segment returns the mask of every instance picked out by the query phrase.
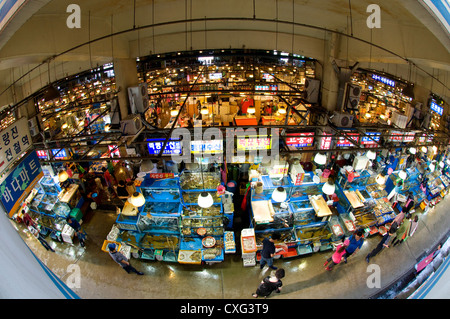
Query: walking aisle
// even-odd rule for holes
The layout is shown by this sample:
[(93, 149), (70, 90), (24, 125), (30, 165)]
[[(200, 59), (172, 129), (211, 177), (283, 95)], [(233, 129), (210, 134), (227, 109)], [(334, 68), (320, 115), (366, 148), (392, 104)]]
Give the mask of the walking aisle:
[[(57, 276), (70, 285), (74, 286), (73, 291), (82, 298), (91, 299), (103, 298), (166, 299), (248, 299), (261, 280), (273, 271), (266, 267), (261, 271), (258, 263), (255, 267), (243, 267), (240, 254), (228, 255), (223, 263), (203, 266), (203, 267), (173, 263), (133, 259), (132, 264), (145, 275), (128, 274), (118, 267), (108, 254), (101, 250), (103, 242), (117, 217), (114, 213), (96, 210), (88, 215), (83, 225), (89, 236), (85, 248), (75, 245), (51, 243), (56, 253), (47, 250), (20, 225), (20, 234), (33, 251)], [(283, 279), (283, 286), (280, 294), (271, 294), (270, 299), (300, 299), (307, 298), (320, 299), (331, 298), (335, 299), (344, 298), (365, 299), (375, 295), (399, 279), (415, 265), (419, 259), (448, 234), (450, 222), (450, 215), (445, 211), (450, 203), (450, 197), (446, 197), (426, 214), (419, 213), (419, 224), (415, 234), (400, 245), (386, 249), (367, 263), (365, 257), (380, 242), (381, 236), (366, 239), (359, 252), (348, 258), (348, 262), (337, 265), (329, 272), (322, 266), (331, 253), (327, 251), (290, 259), (275, 260), (274, 266), (285, 269), (286, 275)], [(74, 281), (74, 268), (79, 269), (80, 281)]]

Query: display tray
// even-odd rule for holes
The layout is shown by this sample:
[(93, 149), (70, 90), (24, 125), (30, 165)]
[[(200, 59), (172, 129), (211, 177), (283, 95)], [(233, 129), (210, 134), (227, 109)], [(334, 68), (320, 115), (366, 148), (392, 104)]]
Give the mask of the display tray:
[(329, 216), (333, 214), (325, 201), (325, 200), (322, 195), (319, 195), (315, 196), (311, 196), (310, 200), (311, 204), (315, 211), (317, 216), (320, 217)]
[(202, 257), (202, 253), (201, 250), (180, 250), (178, 254), (178, 262), (182, 264), (201, 264)]
[(356, 193), (355, 191), (344, 191), (344, 194), (348, 200), (350, 204), (353, 208), (359, 208), (364, 207), (364, 205), (361, 201), (359, 197)]

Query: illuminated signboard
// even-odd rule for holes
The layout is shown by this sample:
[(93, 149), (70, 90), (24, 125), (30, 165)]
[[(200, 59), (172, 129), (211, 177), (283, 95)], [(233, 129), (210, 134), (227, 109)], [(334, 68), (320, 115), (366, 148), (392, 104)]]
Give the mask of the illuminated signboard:
[(67, 153), (65, 149), (53, 149), (51, 150), (53, 157), (54, 155), (54, 159), (63, 159), (67, 158)]
[(237, 141), (237, 150), (267, 150), (271, 148), (271, 138), (269, 137), (251, 137), (247, 138), (238, 138)]
[(223, 151), (223, 140), (211, 140), (207, 141), (201, 140), (203, 141), (191, 141), (191, 153), (195, 154), (204, 153), (210, 153), (208, 154), (217, 153), (222, 153)]
[(48, 159), (48, 155), (47, 151), (43, 150), (37, 150), (36, 152), (39, 159)]
[[(163, 155), (180, 155), (182, 152), (182, 145), (181, 141), (177, 141), (169, 140), (163, 152)], [(149, 154), (152, 155), (158, 155), (160, 152), (163, 146), (165, 139), (160, 138), (162, 139), (147, 139), (148, 145)]]
[(118, 147), (116, 146), (118, 145), (108, 145), (108, 149), (110, 154), (115, 156), (120, 157), (120, 152)]
[(299, 148), (305, 147), (309, 147), (313, 146), (314, 142), (314, 134), (315, 133), (312, 132), (308, 133), (287, 133), (286, 136), (286, 142), (287, 146), (291, 146)]
[(439, 106), (433, 99), (430, 103), (430, 109), (435, 112), (439, 115), (442, 116), (443, 114), (443, 107)]
[(367, 146), (374, 146), (379, 145), (376, 143), (380, 141), (380, 139), (381, 133), (377, 132), (367, 132), (364, 134), (366, 135), (361, 137), (361, 144)]
[(213, 74), (209, 74), (209, 78), (213, 80), (218, 79), (222, 79), (222, 73), (211, 73)]
[(380, 76), (376, 74), (372, 74), (372, 79), (373, 79), (382, 83), (386, 84), (390, 86), (395, 87), (395, 81), (387, 78), (385, 77)]
[(352, 138), (353, 143), (348, 139), (344, 137), (339, 137), (337, 144), (337, 147), (350, 147), (354, 146), (354, 143), (358, 143), (359, 135), (359, 133), (348, 133), (346, 134), (351, 140)]
[(410, 142), (414, 141), (415, 135), (415, 133), (413, 132), (406, 132), (392, 131), (389, 140), (395, 142)]
[(324, 135), (321, 139), (320, 148), (322, 150), (327, 150), (331, 148), (332, 136), (332, 134), (324, 133), (321, 134)]

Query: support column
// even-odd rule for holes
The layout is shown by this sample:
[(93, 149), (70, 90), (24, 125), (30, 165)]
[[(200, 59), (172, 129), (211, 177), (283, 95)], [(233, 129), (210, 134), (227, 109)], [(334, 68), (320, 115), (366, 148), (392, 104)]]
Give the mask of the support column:
[(116, 84), (116, 88), (120, 88), (120, 92), (118, 94), (118, 100), (120, 108), (121, 118), (123, 120), (128, 116), (130, 112), (130, 108), (128, 96), (128, 87), (133, 87), (138, 86), (138, 77), (137, 70), (136, 59), (114, 59), (114, 68)]
[(338, 54), (339, 50), (339, 35), (335, 33), (327, 33), (325, 41), (324, 55), (324, 59), (322, 63), (322, 72), (321, 76), (322, 84), (322, 98), (321, 102), (323, 107), (329, 111), (333, 111), (337, 109), (338, 96), (339, 86), (339, 81), (338, 76), (336, 72), (334, 64), (335, 58)]

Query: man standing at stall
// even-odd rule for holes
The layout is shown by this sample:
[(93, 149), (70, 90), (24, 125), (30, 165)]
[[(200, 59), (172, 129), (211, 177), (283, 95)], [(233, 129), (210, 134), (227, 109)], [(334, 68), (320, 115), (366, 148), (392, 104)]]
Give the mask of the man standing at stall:
[(273, 258), (275, 254), (276, 250), (275, 245), (275, 241), (280, 239), (280, 235), (279, 233), (275, 233), (270, 237), (272, 238), (264, 238), (263, 243), (263, 247), (261, 252), (260, 269), (263, 269), (266, 263), (271, 269), (275, 270), (278, 268), (274, 266), (273, 265)]

